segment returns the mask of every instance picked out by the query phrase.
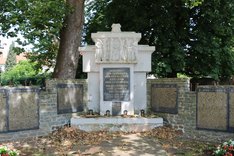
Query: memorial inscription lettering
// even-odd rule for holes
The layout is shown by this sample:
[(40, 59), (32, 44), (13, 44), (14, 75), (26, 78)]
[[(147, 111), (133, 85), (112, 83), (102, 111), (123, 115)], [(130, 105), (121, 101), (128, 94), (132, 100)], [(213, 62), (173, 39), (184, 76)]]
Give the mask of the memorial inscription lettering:
[(130, 68), (104, 68), (103, 71), (103, 88), (104, 94), (103, 92), (104, 97), (104, 101), (130, 101)]

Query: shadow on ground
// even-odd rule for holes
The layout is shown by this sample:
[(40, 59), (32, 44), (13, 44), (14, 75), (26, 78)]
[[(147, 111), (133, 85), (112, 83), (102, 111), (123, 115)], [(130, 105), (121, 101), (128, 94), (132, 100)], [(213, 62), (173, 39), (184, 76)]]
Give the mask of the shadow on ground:
[(113, 156), (121, 156), (125, 155), (134, 156), (167, 156), (167, 154), (162, 148), (158, 141), (153, 138), (145, 137), (143, 137), (139, 134), (129, 134), (119, 137), (112, 139), (114, 140), (107, 141), (103, 141), (100, 145), (94, 146), (80, 146), (80, 150), (83, 155), (95, 155), (100, 156), (98, 155)]

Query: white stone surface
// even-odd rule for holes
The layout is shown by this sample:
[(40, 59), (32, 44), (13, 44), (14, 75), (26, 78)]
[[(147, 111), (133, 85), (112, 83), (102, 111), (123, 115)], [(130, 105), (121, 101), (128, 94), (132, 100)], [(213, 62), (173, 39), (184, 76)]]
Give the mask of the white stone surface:
[(99, 72), (99, 64), (96, 64), (95, 61), (95, 46), (88, 46), (86, 47), (80, 47), (79, 49), (83, 56), (83, 72), (89, 72), (87, 73), (94, 72)]
[(121, 32), (121, 25), (119, 24), (113, 24), (112, 27), (112, 32)]
[(139, 114), (140, 113), (139, 111), (143, 109), (144, 110), (146, 111), (147, 103), (147, 96), (144, 95), (147, 95), (146, 76), (147, 75), (143, 72), (139, 73), (141, 72), (135, 72), (134, 75), (135, 82), (134, 85), (134, 95), (135, 93), (134, 100), (134, 106), (135, 114)]
[(152, 53), (155, 49), (155, 47), (146, 46), (144, 45), (145, 46), (140, 45), (139, 47), (138, 45), (138, 58), (140, 58), (135, 66), (135, 71), (142, 72), (150, 72), (151, 70), (151, 55)]
[(143, 117), (135, 118), (128, 118), (116, 117), (96, 118), (84, 118), (75, 117), (71, 118), (71, 126), (76, 127), (82, 130), (87, 131), (99, 131), (99, 130), (116, 131), (132, 132), (133, 131), (138, 132), (147, 131), (153, 129), (153, 128), (163, 126), (163, 119), (161, 118), (141, 118)]
[[(118, 24), (113, 24), (111, 32), (99, 32), (91, 34), (91, 36), (95, 43), (95, 46), (91, 46), (81, 47), (79, 49), (83, 56), (83, 71), (88, 73), (88, 109), (93, 109), (96, 113), (96, 111), (103, 115), (106, 113), (106, 110), (110, 110), (112, 114), (112, 102), (121, 102), (121, 112), (127, 110), (130, 115), (137, 113), (142, 109), (146, 110), (147, 106), (146, 101), (146, 73), (151, 71), (151, 55), (155, 48), (156, 47), (145, 45), (138, 45), (138, 43), (141, 38), (141, 34), (133, 32), (121, 32), (121, 26)], [(130, 101), (103, 101), (103, 68), (130, 68)]]
[(139, 40), (138, 38), (120, 37), (116, 37), (96, 38), (94, 39), (96, 48), (95, 57), (96, 64), (97, 63), (136, 63), (137, 61), (138, 52), (137, 43)]
[(138, 117), (132, 118), (114, 117), (106, 117), (88, 118), (78, 117), (75, 117), (71, 118), (71, 124), (73, 125), (81, 124), (79, 125), (86, 124), (161, 124), (163, 123), (163, 119), (161, 118), (150, 118)]
[(90, 72), (88, 76), (88, 94), (87, 92), (88, 100), (88, 106), (87, 104), (88, 109), (92, 109), (94, 112), (98, 112), (100, 111), (100, 107), (99, 103), (100, 99), (100, 88), (99, 90), (100, 86), (99, 85), (100, 81), (99, 76), (100, 74), (97, 72)]

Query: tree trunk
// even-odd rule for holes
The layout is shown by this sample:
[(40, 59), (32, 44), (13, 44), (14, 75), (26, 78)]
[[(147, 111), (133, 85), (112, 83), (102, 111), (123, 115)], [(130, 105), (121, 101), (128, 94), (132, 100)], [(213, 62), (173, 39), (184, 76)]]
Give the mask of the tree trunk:
[(78, 48), (80, 45), (81, 41), (81, 37), (83, 25), (84, 17), (84, 1), (86, 0), (67, 0), (67, 4), (72, 7), (72, 11), (65, 17), (65, 21), (64, 22), (63, 27), (60, 33), (60, 44), (55, 67), (53, 75), (53, 78), (66, 79), (73, 79), (75, 78), (78, 65), (79, 55)]

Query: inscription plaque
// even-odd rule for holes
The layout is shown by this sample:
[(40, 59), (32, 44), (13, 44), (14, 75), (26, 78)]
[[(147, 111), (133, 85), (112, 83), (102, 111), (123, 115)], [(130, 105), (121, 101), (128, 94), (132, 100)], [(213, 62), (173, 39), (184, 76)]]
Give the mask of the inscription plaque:
[(151, 89), (151, 96), (152, 110), (156, 112), (162, 113), (166, 113), (177, 114), (178, 112), (178, 104), (177, 100), (178, 96), (178, 89), (176, 84), (152, 84)]
[(29, 89), (23, 88), (25, 89), (17, 89), (9, 90), (8, 97), (8, 117), (8, 131), (17, 131), (31, 129), (38, 129), (39, 127), (39, 106), (38, 102), (39, 94), (39, 90), (37, 89)]
[(103, 88), (104, 94), (103, 92), (104, 97), (104, 101), (130, 101), (130, 68), (104, 68), (103, 71)]
[(121, 102), (113, 102), (112, 105), (112, 115), (115, 116), (121, 115)]
[(58, 112), (59, 114), (66, 113), (82, 112), (83, 110), (83, 85), (81, 84), (58, 84), (57, 87), (57, 94), (58, 108)]

